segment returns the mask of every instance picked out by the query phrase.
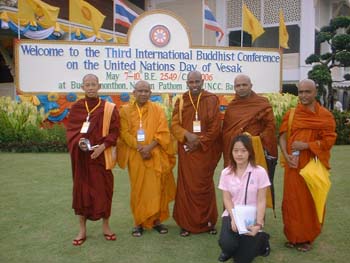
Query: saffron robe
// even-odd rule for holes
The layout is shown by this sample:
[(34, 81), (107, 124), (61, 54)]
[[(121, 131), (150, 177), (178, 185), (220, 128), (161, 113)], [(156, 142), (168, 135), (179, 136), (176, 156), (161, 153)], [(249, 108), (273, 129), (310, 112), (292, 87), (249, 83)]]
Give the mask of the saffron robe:
[(96, 220), (110, 217), (114, 183), (112, 171), (106, 169), (105, 157), (103, 153), (96, 159), (91, 159), (91, 151), (84, 152), (79, 148), (78, 143), (81, 138), (86, 138), (90, 140), (91, 145), (101, 144), (104, 143), (106, 148), (116, 145), (117, 138), (119, 135), (119, 115), (115, 106), (110, 118), (109, 131), (106, 136), (102, 136), (103, 132), (103, 124), (105, 104), (106, 102), (102, 100), (100, 106), (90, 114), (89, 122), (90, 122), (89, 128), (87, 133), (80, 133), (81, 128), (87, 117), (87, 111), (85, 105), (86, 100), (90, 111), (98, 104), (98, 98), (86, 98), (78, 101), (73, 105), (68, 116), (67, 129), (67, 141), (71, 159), (73, 179), (73, 202), (72, 206), (75, 211), (75, 214), (83, 216), (91, 220)]
[[(198, 233), (208, 231), (216, 225), (218, 213), (216, 203), (215, 188), (213, 180), (214, 172), (221, 155), (221, 146), (220, 142), (221, 128), (221, 123), (219, 107), (219, 101), (216, 95), (203, 90), (199, 104), (198, 115), (201, 125), (201, 132), (197, 133), (200, 137), (200, 148), (192, 152), (186, 152), (184, 149), (185, 137), (184, 135), (187, 130), (192, 133), (195, 116), (195, 110), (190, 100), (189, 91), (183, 94), (183, 103), (178, 100), (175, 105), (173, 113), (171, 130), (178, 143), (178, 168), (177, 189), (173, 214), (174, 219), (180, 227), (194, 233)], [(197, 105), (198, 97), (193, 97), (194, 105)]]
[(225, 113), (222, 131), (223, 135), (223, 143), (224, 167), (229, 166), (230, 150), (230, 145), (233, 138), (240, 134), (247, 132), (251, 135), (260, 137), (263, 147), (271, 156), (278, 157), (277, 140), (275, 122), (272, 107), (266, 98), (258, 95), (252, 91), (250, 96), (246, 98), (241, 98), (237, 96), (230, 102), (225, 112)]
[[(284, 179), (284, 188), (282, 206), (282, 211), (284, 227), (284, 232), (289, 242), (296, 243), (313, 242), (320, 233), (322, 225), (319, 221), (317, 215), (316, 210), (312, 196), (303, 178), (298, 172), (309, 162), (310, 158), (317, 156), (327, 169), (330, 169), (329, 163), (331, 147), (334, 145), (336, 138), (334, 117), (329, 111), (317, 103), (315, 107), (315, 112), (310, 111), (308, 108), (301, 104), (297, 105), (291, 127), (291, 134), (287, 141), (287, 152), (291, 155), (291, 146), (294, 141), (301, 141), (309, 143), (309, 149), (300, 151), (298, 168), (294, 169), (285, 164)], [(288, 111), (284, 117), (280, 129), (280, 134), (288, 132), (288, 122), (290, 111)]]
[(140, 123), (140, 116), (135, 103), (123, 106), (120, 110), (121, 124), (121, 129), (120, 140), (118, 140), (117, 152), (118, 164), (124, 170), (127, 165), (130, 181), (131, 190), (130, 197), (130, 203), (135, 225), (140, 225), (146, 228), (150, 228), (154, 225), (154, 221), (159, 219), (161, 222), (165, 220), (169, 217), (169, 203), (174, 200), (176, 188), (172, 170), (176, 162), (173, 146), (171, 142), (170, 133), (167, 120), (163, 109), (155, 103), (148, 101), (145, 105), (140, 108), (142, 115), (142, 127), (145, 132), (145, 142), (139, 142), (140, 144), (147, 145), (156, 140), (158, 144), (151, 152), (152, 157), (148, 160), (143, 160), (140, 153), (137, 150), (137, 133)]
[[(260, 165), (266, 169), (268, 173), (271, 185), (268, 189), (266, 196), (267, 198), (267, 207), (273, 208), (275, 207), (274, 192), (274, 172), (277, 161), (278, 153), (275, 120), (272, 108), (267, 98), (258, 95), (252, 91), (249, 97), (243, 98), (236, 96), (229, 104), (225, 112), (223, 127), (223, 145), (224, 167), (228, 167), (230, 160), (230, 146), (233, 138), (246, 132), (253, 136), (253, 143), (255, 154), (256, 163)], [(275, 160), (271, 160), (267, 164), (263, 150), (268, 151), (268, 155), (275, 157)], [(262, 151), (260, 144), (262, 144), (263, 149)]]

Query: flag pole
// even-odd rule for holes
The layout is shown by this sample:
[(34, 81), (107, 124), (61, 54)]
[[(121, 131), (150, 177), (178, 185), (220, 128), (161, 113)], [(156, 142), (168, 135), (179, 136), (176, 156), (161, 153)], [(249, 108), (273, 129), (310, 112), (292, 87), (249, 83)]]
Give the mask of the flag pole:
[(17, 23), (18, 21), (17, 27), (18, 39), (20, 39), (20, 19), (18, 15), (17, 19)]
[(243, 0), (242, 0), (241, 15), (241, 47), (243, 47), (243, 20), (244, 22), (243, 17), (243, 4), (244, 4)]
[(116, 29), (115, 22), (116, 5), (116, 4), (115, 0), (113, 2), (113, 39), (114, 37), (113, 42), (117, 43)]
[(68, 41), (71, 41), (71, 18), (72, 20), (71, 13), (71, 4), (69, 1), (69, 5), (68, 20)]
[(69, 39), (68, 37), (69, 41), (73, 40), (71, 38), (71, 23), (69, 20), (69, 33), (68, 31), (69, 35)]
[(206, 0), (202, 0), (202, 46), (204, 46), (204, 41), (205, 27), (204, 22), (205, 24), (204, 20), (205, 22), (205, 12), (204, 1)]
[[(280, 19), (282, 9), (280, 6), (279, 13), (279, 27), (278, 44), (278, 48), (281, 56), (281, 60), (283, 60), (283, 54), (284, 52), (282, 47), (281, 46), (280, 30), (281, 24), (281, 17)], [(280, 92), (284, 91), (283, 90), (283, 69), (281, 64), (281, 73), (280, 78), (281, 76), (280, 84), (281, 82), (280, 88)]]
[(280, 34), (281, 20), (280, 15), (281, 17), (281, 10), (282, 10), (280, 7), (279, 12), (279, 27), (277, 28), (279, 28), (278, 43), (278, 49), (282, 50), (281, 49), (280, 42), (281, 39)]
[(117, 43), (116, 29), (115, 24), (115, 19), (113, 19), (113, 39), (114, 37), (113, 42)]
[(17, 29), (18, 39), (20, 39), (20, 8), (23, 8), (23, 6), (20, 6), (19, 0), (17, 4), (18, 5), (17, 8), (18, 9), (17, 12)]

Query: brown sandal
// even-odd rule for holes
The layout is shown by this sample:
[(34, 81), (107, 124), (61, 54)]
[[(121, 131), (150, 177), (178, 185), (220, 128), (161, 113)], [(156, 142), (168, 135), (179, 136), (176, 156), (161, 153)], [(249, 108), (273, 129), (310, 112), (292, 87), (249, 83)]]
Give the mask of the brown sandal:
[(296, 244), (288, 241), (289, 242), (285, 242), (285, 244), (284, 244), (286, 248), (295, 248), (296, 246)]
[(181, 229), (180, 234), (181, 237), (188, 237), (190, 234), (190, 232), (184, 229)]
[(73, 242), (72, 241), (73, 246), (81, 246), (86, 240), (86, 235), (85, 237), (78, 239), (74, 239)]
[(160, 234), (166, 234), (168, 233), (168, 229), (162, 224), (156, 224), (158, 225), (154, 225), (153, 228), (155, 230)]
[(116, 241), (117, 238), (115, 233), (111, 233), (113, 234), (104, 234), (105, 239), (108, 241)]
[(312, 249), (312, 245), (310, 243), (306, 242), (307, 243), (302, 243), (297, 246), (297, 250), (301, 252), (307, 252), (311, 250)]
[(137, 226), (133, 228), (132, 231), (132, 236), (135, 237), (141, 237), (143, 233), (144, 230), (143, 230), (142, 226)]
[(214, 228), (212, 228), (207, 232), (211, 235), (216, 235), (217, 234), (217, 230)]

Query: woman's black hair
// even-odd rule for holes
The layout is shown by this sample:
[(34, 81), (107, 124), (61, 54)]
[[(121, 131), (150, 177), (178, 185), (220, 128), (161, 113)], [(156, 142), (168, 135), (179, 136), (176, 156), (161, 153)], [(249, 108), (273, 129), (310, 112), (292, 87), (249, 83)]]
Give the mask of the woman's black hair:
[(232, 154), (234, 146), (236, 142), (241, 142), (249, 153), (248, 160), (248, 161), (252, 166), (256, 166), (255, 158), (255, 154), (250, 136), (249, 136), (245, 134), (242, 134), (237, 136), (231, 141), (230, 150), (230, 156), (229, 154), (230, 159), (230, 163), (229, 167), (232, 171), (236, 172), (237, 166)]

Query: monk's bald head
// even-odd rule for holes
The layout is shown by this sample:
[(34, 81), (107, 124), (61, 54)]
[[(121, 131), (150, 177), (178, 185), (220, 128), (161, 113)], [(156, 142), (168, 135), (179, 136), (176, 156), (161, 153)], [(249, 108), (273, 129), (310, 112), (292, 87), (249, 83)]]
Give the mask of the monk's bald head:
[(311, 89), (315, 89), (316, 91), (317, 87), (316, 89), (316, 84), (313, 80), (309, 79), (304, 79), (300, 81), (298, 85), (298, 89), (301, 86), (307, 86), (311, 88)]
[(137, 89), (141, 87), (145, 87), (149, 89), (150, 91), (150, 85), (147, 81), (143, 80), (138, 81), (135, 85), (134, 88), (135, 89)]
[(136, 103), (140, 106), (142, 106), (146, 104), (149, 99), (151, 95), (151, 89), (150, 85), (147, 81), (141, 80), (135, 84), (135, 85), (133, 93), (135, 98)]
[(98, 91), (101, 87), (100, 83), (99, 85), (99, 80), (97, 76), (93, 74), (88, 74), (83, 77), (83, 82), (81, 87), (84, 91), (86, 96), (90, 98), (94, 98), (98, 97)]
[(198, 71), (192, 71), (188, 73), (187, 78), (187, 85), (191, 94), (191, 95), (195, 95), (195, 96), (201, 93), (203, 85), (204, 82), (202, 78), (202, 74)]
[(315, 82), (313, 80), (309, 79), (303, 79), (305, 80), (301, 80), (297, 86), (298, 88), (298, 95), (300, 103), (304, 105), (313, 109), (316, 102), (317, 91)]
[(198, 76), (202, 77), (202, 76), (201, 72), (194, 70), (196, 71), (190, 71), (187, 75), (187, 80), (192, 76), (193, 76), (200, 77)]
[(98, 77), (94, 74), (86, 74), (83, 78), (83, 82), (87, 80), (88, 79), (93, 79), (97, 81), (98, 84), (99, 80)]
[(238, 81), (244, 81), (248, 83), (252, 84), (251, 81), (250, 77), (248, 75), (242, 74), (238, 74), (235, 78), (234, 83), (236, 83)]
[(237, 75), (234, 81), (234, 88), (236, 95), (240, 97), (241, 98), (246, 98), (250, 96), (252, 88), (252, 84), (249, 76), (244, 74), (240, 74), (238, 75)]

